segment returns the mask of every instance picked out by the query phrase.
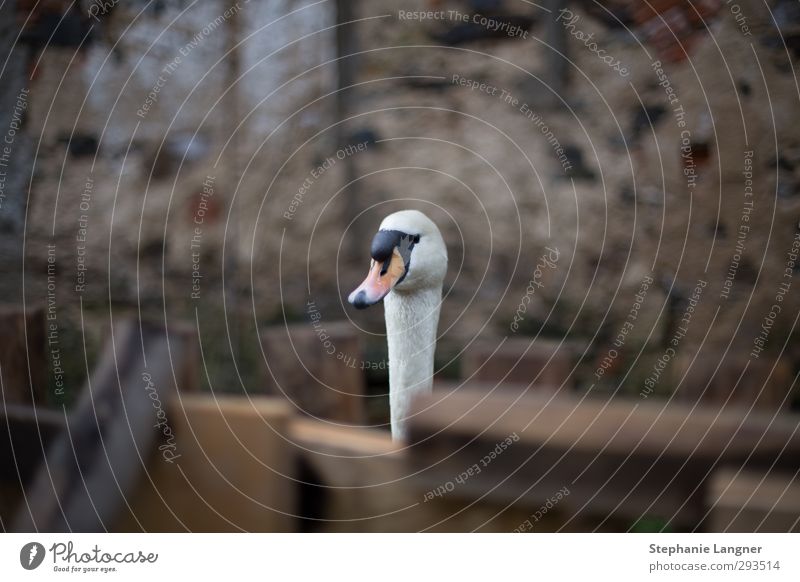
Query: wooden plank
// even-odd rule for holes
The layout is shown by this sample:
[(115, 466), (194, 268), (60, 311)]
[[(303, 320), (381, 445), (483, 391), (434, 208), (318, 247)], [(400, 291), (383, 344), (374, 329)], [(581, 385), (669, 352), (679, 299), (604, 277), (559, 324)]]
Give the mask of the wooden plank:
[(797, 464), (789, 458), (800, 453), (800, 431), (795, 430), (800, 418), (797, 414), (774, 415), (757, 411), (749, 413), (746, 408), (719, 409), (649, 400), (585, 398), (582, 402), (579, 396), (560, 393), (558, 397), (530, 392), (523, 395), (496, 392), (490, 396), (467, 385), (442, 400), (435, 396), (427, 396), (416, 403), (413, 424), (418, 439), (425, 438), (446, 427), (448, 432), (464, 435), (484, 434), (483, 439), (503, 438), (516, 431), (524, 441), (536, 444), (549, 440), (551, 446), (571, 447), (592, 452), (601, 446), (610, 452), (625, 454), (631, 451), (633, 442), (642, 454), (690, 455), (721, 459), (741, 459), (750, 455), (762, 461), (772, 461), (785, 446), (786, 452), (779, 457), (791, 466)]
[(177, 380), (176, 388), (179, 393), (199, 393), (202, 385), (200, 378), (201, 369), (200, 346), (198, 330), (195, 325), (181, 321), (169, 323), (169, 336), (180, 341), (181, 349), (181, 358), (174, 375)]
[(732, 351), (727, 354), (705, 349), (698, 357), (695, 353), (685, 354), (678, 358), (673, 375), (676, 382), (683, 378), (681, 385), (676, 390), (676, 397), (687, 402), (720, 405), (726, 403), (749, 407), (753, 406), (760, 410), (771, 412), (787, 409), (793, 400), (789, 392), (792, 388), (794, 372), (790, 358), (786, 356), (779, 358), (774, 354), (762, 354), (757, 360), (749, 359), (748, 352)]
[(322, 321), (317, 329), (310, 323), (284, 327), (278, 326), (262, 330), (261, 337), (266, 357), (266, 383), (268, 395), (285, 397), (298, 412), (316, 418), (333, 420), (346, 423), (363, 424), (364, 418), (365, 384), (360, 333), (347, 323), (326, 323)]
[(30, 506), (22, 508), (13, 525), (14, 531), (101, 531), (109, 528), (120, 513), (129, 509), (127, 500), (151, 450), (168, 439), (161, 421), (164, 404), (176, 390), (176, 385), (185, 383), (178, 375), (188, 346), (180, 334), (171, 335), (162, 326), (125, 320), (114, 327), (113, 341), (108, 342), (98, 365), (69, 416), (67, 430), (52, 443), (30, 489)]
[(565, 390), (550, 385), (536, 386), (530, 386), (526, 383), (522, 383), (470, 381), (466, 382), (449, 380), (440, 380), (434, 379), (433, 389), (438, 398), (447, 394), (457, 392), (466, 387), (469, 391), (486, 395), (495, 394), (501, 394), (519, 396), (530, 393), (534, 391), (538, 394), (544, 396), (548, 396), (563, 394)]
[(406, 532), (429, 531), (449, 532), (488, 531), (510, 532), (528, 517), (531, 509), (520, 505), (507, 510), (491, 498), (467, 507), (474, 499), (455, 496), (426, 500), (427, 481), (413, 471), (410, 459), (417, 452), (393, 441), (387, 431), (335, 426), (314, 420), (299, 418), (292, 420), (290, 432), (292, 441), (297, 445), (305, 483), (300, 489), (302, 515), (306, 517), (303, 530), (325, 532)]
[(45, 323), (45, 313), (43, 308), (36, 308), (25, 311), (20, 308), (9, 306), (0, 306), (0, 336), (3, 340), (0, 344), (0, 380), (2, 380), (2, 396), (0, 403), (31, 404), (46, 404), (48, 362), (46, 356)]
[(770, 472), (764, 473), (756, 471), (725, 468), (714, 473), (709, 489), (710, 531), (717, 532), (800, 532), (800, 482), (795, 474)]
[(478, 340), (464, 352), (463, 376), (471, 382), (534, 385), (532, 386), (552, 387), (570, 389), (574, 383), (570, 375), (573, 366), (574, 354), (573, 348), (566, 344), (560, 346), (555, 342), (534, 341), (530, 338), (511, 338), (500, 345), (500, 340), (492, 342)]
[(366, 456), (397, 455), (403, 447), (399, 443), (392, 441), (389, 431), (338, 426), (301, 417), (293, 419), (291, 423), (291, 434), (293, 442), (309, 447), (308, 454), (340, 454), (354, 456)]
[(168, 417), (174, 425), (177, 458), (170, 461), (155, 452), (131, 499), (131, 513), (115, 524), (116, 531), (184, 531), (207, 532), (245, 531), (262, 532), (290, 532), (296, 529), (295, 507), (296, 469), (294, 450), (287, 441), (288, 425), (291, 412), (287, 403), (281, 399), (262, 397), (252, 398), (229, 396), (220, 398), (212, 395), (184, 395), (171, 401)]
[[(383, 431), (331, 425), (325, 422), (300, 417), (293, 420), (290, 427), (291, 441), (296, 448), (304, 483), (299, 488), (303, 531), (333, 532), (409, 531), (408, 515), (403, 515), (403, 508), (414, 503), (410, 498), (414, 493), (401, 481), (405, 468), (405, 460), (397, 444), (393, 442), (388, 431)], [(396, 519), (388, 522), (380, 517), (388, 514), (397, 515)]]
[[(564, 486), (571, 491), (560, 508), (602, 517), (621, 516), (630, 523), (646, 515), (668, 519), (673, 527), (696, 527), (703, 518), (707, 475), (717, 462), (747, 463), (751, 466), (775, 464), (783, 468), (800, 467), (800, 438), (794, 433), (798, 418), (746, 413), (742, 410), (719, 411), (645, 401), (580, 399), (565, 395), (554, 397), (533, 392), (521, 396), (497, 391), (492, 395), (467, 387), (441, 398), (437, 393), (417, 400), (410, 426), (410, 445), (420, 452), (412, 457), (413, 465), (432, 487), (452, 480), (473, 465), (479, 464), (481, 471), (453, 490), (452, 496), (476, 497), (487, 493), (498, 501), (529, 498), (531, 506), (550, 497)], [(514, 442), (494, 456), (498, 444), (513, 435)], [(491, 456), (485, 467), (480, 462)]]

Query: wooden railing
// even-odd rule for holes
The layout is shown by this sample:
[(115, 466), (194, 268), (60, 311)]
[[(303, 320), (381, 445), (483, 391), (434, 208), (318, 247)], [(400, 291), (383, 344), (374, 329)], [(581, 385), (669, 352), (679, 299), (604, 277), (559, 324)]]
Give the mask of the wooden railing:
[[(286, 395), (223, 397), (196, 392), (200, 366), (194, 329), (120, 321), (72, 410), (46, 407), (41, 389), (28, 390), (28, 372), (12, 371), (7, 354), (25, 353), (25, 326), (38, 325), (31, 313), (6, 317), (12, 331), (1, 355), (5, 401), (0, 416), (0, 486), (5, 493), (0, 508), (3, 528), (19, 531), (565, 531), (640, 529), (642, 522), (652, 529), (715, 531), (797, 531), (800, 520), (800, 418), (792, 413), (636, 399), (580, 397), (560, 387), (512, 383), (451, 385), (415, 402), (408, 443), (392, 442), (387, 431), (358, 425), (361, 411), (350, 417), (364, 384), (326, 405), (319, 420), (301, 414)], [(286, 377), (294, 397), (311, 403), (320, 387), (303, 372), (301, 382), (288, 370), (272, 370)], [(316, 337), (296, 342), (308, 362), (319, 356)], [(276, 356), (279, 337), (274, 331), (264, 345)], [(32, 359), (42, 356), (43, 346), (28, 346)], [(317, 367), (326, 378), (340, 380), (335, 371)], [(27, 342), (44, 342), (43, 337), (29, 332)]]

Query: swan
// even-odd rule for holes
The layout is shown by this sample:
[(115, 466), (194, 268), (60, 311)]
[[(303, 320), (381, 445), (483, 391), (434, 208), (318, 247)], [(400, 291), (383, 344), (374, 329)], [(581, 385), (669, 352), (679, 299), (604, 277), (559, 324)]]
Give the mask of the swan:
[(438, 323), (442, 299), (442, 289), (448, 261), (446, 246), (439, 230), (433, 221), (417, 210), (403, 210), (387, 216), (382, 222), (372, 241), (370, 268), (367, 277), (347, 298), (356, 309), (364, 309), (383, 300), (389, 360), (389, 395), (392, 439), (404, 440), (406, 436), (406, 424), (411, 403), (415, 396), (431, 392)]

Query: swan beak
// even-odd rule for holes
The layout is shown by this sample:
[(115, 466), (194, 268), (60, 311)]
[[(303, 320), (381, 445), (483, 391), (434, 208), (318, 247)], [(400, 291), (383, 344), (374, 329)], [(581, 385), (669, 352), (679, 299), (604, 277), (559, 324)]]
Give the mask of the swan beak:
[(372, 260), (369, 272), (365, 280), (349, 295), (348, 300), (356, 309), (364, 309), (381, 301), (404, 276), (406, 269), (404, 261), (398, 249), (394, 248), (392, 255), (388, 260), (382, 263)]

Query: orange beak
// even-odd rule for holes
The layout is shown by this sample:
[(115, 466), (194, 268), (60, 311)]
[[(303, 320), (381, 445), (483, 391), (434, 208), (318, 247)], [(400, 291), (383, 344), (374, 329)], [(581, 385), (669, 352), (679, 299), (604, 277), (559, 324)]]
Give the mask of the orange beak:
[(349, 302), (358, 309), (363, 309), (381, 301), (402, 278), (406, 270), (403, 258), (397, 248), (394, 248), (392, 255), (387, 261), (380, 263), (374, 260), (371, 261), (369, 273), (363, 282), (348, 297)]

